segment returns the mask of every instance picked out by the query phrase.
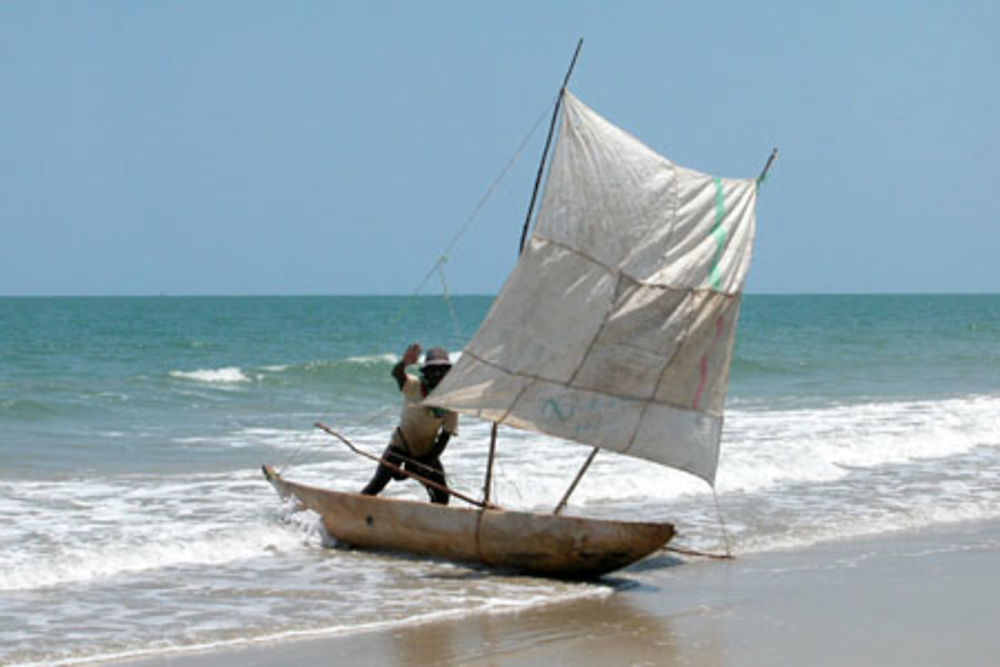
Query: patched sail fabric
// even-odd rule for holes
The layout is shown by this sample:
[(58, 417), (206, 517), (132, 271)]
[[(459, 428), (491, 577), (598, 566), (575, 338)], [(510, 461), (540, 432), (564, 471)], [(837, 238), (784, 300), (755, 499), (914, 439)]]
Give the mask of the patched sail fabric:
[(677, 468), (714, 482), (736, 324), (754, 236), (756, 188), (755, 179), (721, 179), (677, 166), (603, 118), (567, 91), (564, 95), (561, 127), (536, 228), (516, 267), (479, 330), (453, 369), (427, 402), (502, 423), (604, 448)]

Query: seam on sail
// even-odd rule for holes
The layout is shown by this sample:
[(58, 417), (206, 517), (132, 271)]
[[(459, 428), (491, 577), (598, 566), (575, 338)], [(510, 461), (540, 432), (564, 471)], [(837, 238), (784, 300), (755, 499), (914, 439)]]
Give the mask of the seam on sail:
[[(519, 371), (512, 370), (494, 362), (486, 359), (469, 350), (464, 350), (462, 354), (470, 357), (486, 365), (512, 376), (528, 379), (533, 381), (550, 383), (565, 386), (570, 386), (567, 382), (555, 380), (541, 376)], [(515, 399), (513, 405), (523, 392), (523, 388)], [(640, 399), (630, 399), (633, 400), (642, 400)]]
[(640, 409), (638, 418), (634, 429), (625, 447), (619, 452), (624, 454), (630, 451), (634, 445), (642, 426), (644, 418), (650, 404), (655, 402), (651, 400), (643, 401), (643, 404)]
[(536, 232), (533, 236), (533, 238), (559, 247), (577, 255), (603, 268), (609, 273), (619, 273), (620, 269), (612, 266), (584, 252), (577, 248), (566, 243), (552, 238)]
[[(521, 372), (516, 372), (485, 359), (466, 349), (462, 356), (468, 356), (486, 365), (501, 371), (509, 375), (530, 380), (534, 383), (546, 383), (564, 387), (575, 391), (608, 396), (625, 402), (642, 403), (654, 403), (658, 405), (666, 406), (681, 411), (693, 411), (690, 405), (683, 405), (667, 401), (661, 401), (624, 395), (606, 391), (599, 392), (572, 386), (567, 383)], [(524, 393), (530, 387), (526, 386), (519, 390), (517, 395), (505, 413), (503, 419), (507, 418)], [(722, 416), (719, 412), (712, 410), (697, 410), (712, 416)], [(472, 410), (465, 408), (452, 408), (462, 412), (471, 413)]]
[(583, 367), (585, 366), (603, 332), (614, 309), (614, 305), (620, 289), (624, 275), (621, 271), (616, 271), (616, 283), (614, 292), (611, 298), (611, 305), (605, 312), (598, 330), (591, 339), (589, 344), (579, 363), (568, 381), (568, 385), (572, 386)]
[[(675, 346), (673, 353), (666, 361), (658, 376), (657, 380), (654, 386), (652, 395), (649, 400), (652, 402), (658, 402), (654, 399), (658, 394), (668, 371), (684, 346), (683, 342), (689, 338), (692, 321), (692, 316), (693, 304), (698, 290), (688, 290), (688, 296), (679, 308), (683, 308), (687, 310), (682, 319), (685, 323), (684, 332), (680, 338), (682, 342)], [(679, 406), (668, 404), (678, 408)], [(688, 409), (685, 405), (683, 409)]]
[[(711, 286), (695, 286), (647, 280), (641, 279), (618, 268), (612, 267), (604, 262), (566, 243), (549, 237), (536, 232), (531, 239), (557, 246), (599, 266), (611, 273), (619, 273), (627, 279), (641, 286), (659, 289), (697, 293), (714, 292), (724, 291)], [(723, 292), (730, 295), (736, 292)]]
[(532, 386), (539, 381), (531, 378), (527, 378), (529, 381), (522, 386), (502, 416), (496, 423), (503, 423), (510, 415), (528, 388)]

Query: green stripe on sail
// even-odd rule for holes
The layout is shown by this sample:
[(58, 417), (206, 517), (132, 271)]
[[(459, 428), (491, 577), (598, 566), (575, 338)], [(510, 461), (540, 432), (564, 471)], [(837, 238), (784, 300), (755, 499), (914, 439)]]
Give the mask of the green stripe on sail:
[(715, 224), (711, 232), (716, 244), (716, 249), (709, 268), (709, 278), (711, 289), (720, 290), (722, 283), (722, 277), (720, 269), (720, 264), (725, 248), (728, 236), (723, 224), (725, 213), (725, 202), (721, 178), (715, 176), (714, 181), (716, 187), (715, 202)]

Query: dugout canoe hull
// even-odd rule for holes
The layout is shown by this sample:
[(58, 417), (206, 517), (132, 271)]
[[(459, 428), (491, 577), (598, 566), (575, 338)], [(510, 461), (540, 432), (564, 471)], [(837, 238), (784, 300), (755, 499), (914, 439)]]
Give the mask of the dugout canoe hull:
[(270, 467), (264, 466), (265, 477), (282, 497), (294, 496), (304, 507), (319, 513), (327, 531), (339, 541), (363, 549), (405, 553), (480, 564), (496, 568), (560, 578), (581, 579), (595, 578), (633, 563), (665, 545), (675, 534), (671, 523), (630, 522), (512, 511), (446, 506), (328, 490), (285, 480)]

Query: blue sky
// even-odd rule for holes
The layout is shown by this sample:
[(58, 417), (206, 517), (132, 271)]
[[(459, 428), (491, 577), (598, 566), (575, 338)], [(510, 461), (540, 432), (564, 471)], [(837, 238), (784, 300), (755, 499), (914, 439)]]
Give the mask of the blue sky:
[[(1000, 292), (1000, 44), (998, 2), (516, 2), (55, 2), (8, 0), (0, 5), (0, 295), (181, 294), (411, 294), (538, 119), (545, 119), (578, 37), (586, 41), (570, 87), (589, 105), (681, 165), (725, 176), (756, 176), (773, 145), (782, 152), (759, 200), (757, 242), (749, 292)], [(544, 135), (541, 127), (449, 257), (444, 274), (453, 293), (496, 293), (516, 258), (516, 245)]]

